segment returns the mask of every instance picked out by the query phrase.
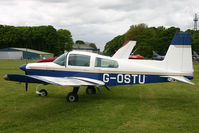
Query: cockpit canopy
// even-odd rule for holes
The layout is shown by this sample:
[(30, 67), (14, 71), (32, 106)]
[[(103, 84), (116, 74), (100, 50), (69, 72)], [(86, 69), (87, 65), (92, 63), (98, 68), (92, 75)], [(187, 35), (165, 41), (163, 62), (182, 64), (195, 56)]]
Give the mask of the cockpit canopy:
[[(106, 57), (104, 58), (100, 56), (101, 57), (95, 57), (95, 56), (93, 57), (95, 62), (91, 62), (91, 56), (89, 55), (81, 54), (77, 53), (73, 53), (67, 54), (69, 53), (64, 53), (55, 60), (53, 62), (61, 66), (65, 66), (66, 68), (66, 65), (71, 66), (89, 67), (91, 66), (105, 68), (118, 68), (119, 66), (117, 61), (111, 59), (107, 59)], [(67, 61), (68, 59), (68, 63)], [(70, 57), (67, 57), (68, 56)]]

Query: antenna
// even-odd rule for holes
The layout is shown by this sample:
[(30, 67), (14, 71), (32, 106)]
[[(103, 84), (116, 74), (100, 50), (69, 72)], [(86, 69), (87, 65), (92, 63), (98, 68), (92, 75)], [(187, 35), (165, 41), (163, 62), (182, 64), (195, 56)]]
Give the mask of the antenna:
[(195, 18), (193, 19), (194, 23), (194, 30), (197, 31), (197, 22), (198, 20), (197, 13), (195, 13)]

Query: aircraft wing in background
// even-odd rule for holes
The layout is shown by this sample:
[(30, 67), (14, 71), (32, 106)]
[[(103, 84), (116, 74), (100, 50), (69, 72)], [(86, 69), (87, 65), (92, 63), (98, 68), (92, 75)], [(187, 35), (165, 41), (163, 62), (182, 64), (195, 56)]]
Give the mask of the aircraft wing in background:
[(135, 46), (136, 45), (136, 41), (129, 41), (125, 43), (112, 57), (120, 59), (128, 59), (130, 54), (131, 54), (132, 50)]

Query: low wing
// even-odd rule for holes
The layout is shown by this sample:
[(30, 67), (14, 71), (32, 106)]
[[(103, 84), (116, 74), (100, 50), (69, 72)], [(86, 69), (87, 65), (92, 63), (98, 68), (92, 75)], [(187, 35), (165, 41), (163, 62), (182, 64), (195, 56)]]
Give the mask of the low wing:
[(132, 49), (133, 49), (136, 44), (136, 41), (129, 41), (129, 42), (120, 48), (112, 57), (120, 59), (128, 59), (130, 54), (131, 54)]
[(88, 86), (100, 86), (105, 85), (105, 83), (99, 80), (92, 79), (88, 78), (78, 77), (55, 77), (43, 76), (27, 75), (27, 76), (41, 81), (55, 85), (68, 86), (85, 86), (83, 85)]
[(105, 85), (105, 83), (99, 80), (91, 79), (92, 78), (76, 77), (54, 77), (44, 76), (30, 75), (26, 75), (12, 74), (8, 74), (4, 76), (4, 79), (12, 81), (22, 82), (35, 83), (49, 84), (65, 86), (96, 86), (101, 86)]
[(183, 82), (189, 84), (194, 85), (194, 83), (190, 81), (190, 80), (183, 76), (160, 76), (162, 77), (174, 79), (178, 81)]

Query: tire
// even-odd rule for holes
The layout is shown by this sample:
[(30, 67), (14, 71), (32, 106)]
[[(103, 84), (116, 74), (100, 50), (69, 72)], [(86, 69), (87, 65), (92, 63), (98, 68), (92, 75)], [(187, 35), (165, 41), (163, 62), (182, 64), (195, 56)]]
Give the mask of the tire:
[(67, 102), (78, 102), (78, 95), (76, 93), (70, 92), (66, 97)]
[(96, 90), (94, 86), (88, 86), (86, 89), (86, 94), (96, 94)]
[(45, 89), (42, 89), (38, 92), (42, 93), (38, 95), (40, 96), (44, 96), (43, 97), (48, 95), (48, 93)]

